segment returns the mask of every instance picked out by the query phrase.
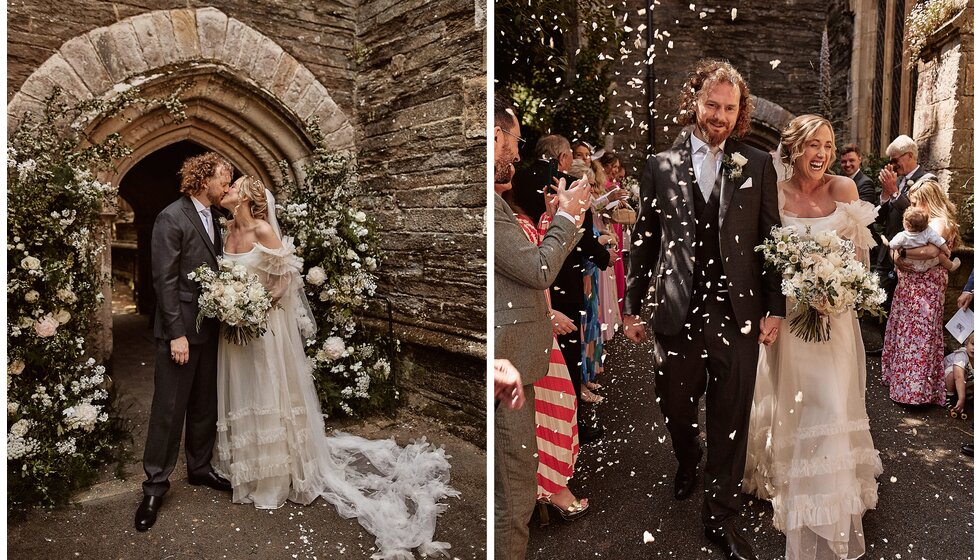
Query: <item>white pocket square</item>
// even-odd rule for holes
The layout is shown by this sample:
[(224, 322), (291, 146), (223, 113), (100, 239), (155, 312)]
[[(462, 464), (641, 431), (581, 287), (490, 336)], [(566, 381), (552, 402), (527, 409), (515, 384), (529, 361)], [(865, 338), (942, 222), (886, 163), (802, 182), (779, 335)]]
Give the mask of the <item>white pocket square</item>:
[(744, 184), (742, 184), (739, 188), (739, 190), (749, 188), (753, 186), (752, 183), (752, 179), (751, 177), (746, 180)]

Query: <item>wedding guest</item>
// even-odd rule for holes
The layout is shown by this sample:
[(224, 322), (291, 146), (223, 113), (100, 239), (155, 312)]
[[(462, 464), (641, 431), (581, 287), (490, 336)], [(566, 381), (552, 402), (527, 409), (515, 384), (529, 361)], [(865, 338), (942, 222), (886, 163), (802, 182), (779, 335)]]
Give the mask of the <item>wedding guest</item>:
[(845, 144), (841, 149), (839, 158), (841, 171), (846, 176), (853, 180), (857, 187), (860, 199), (875, 205), (879, 205), (879, 200), (874, 183), (861, 169), (862, 163), (862, 155), (859, 147), (855, 144)]
[[(619, 201), (625, 201), (629, 199), (630, 193), (625, 189), (621, 189), (621, 181), (625, 176), (625, 172), (617, 155), (611, 152), (605, 152), (599, 160), (607, 177), (605, 184), (606, 192), (614, 192)], [(612, 228), (617, 238), (617, 259), (615, 263), (615, 275), (620, 314), (622, 312), (626, 286), (625, 273), (625, 262), (623, 258), (623, 249), (624, 245), (623, 226), (619, 224), (613, 224)]]
[(523, 406), (525, 401), (520, 374), (508, 360), (504, 359), (496, 359), (494, 362), (494, 399), (499, 403), (503, 403), (510, 408), (518, 409)]
[(592, 155), (594, 152), (594, 148), (586, 142), (582, 141), (578, 141), (572, 144), (572, 150), (574, 159), (584, 161), (588, 166), (592, 166)]
[(972, 397), (973, 393), (974, 369), (974, 334), (971, 333), (964, 342), (963, 346), (945, 357), (943, 361), (946, 389), (946, 404), (958, 413), (962, 413), (968, 396)]
[[(882, 382), (889, 386), (890, 398), (895, 402), (907, 404), (931, 404), (943, 405), (945, 401), (944, 377), (942, 364), (944, 347), (942, 323), (945, 291), (948, 283), (948, 271), (942, 267), (933, 267), (924, 272), (917, 272), (905, 260), (910, 250), (892, 251), (892, 259), (896, 262), (898, 281), (886, 327), (882, 357)], [(949, 201), (939, 184), (931, 179), (917, 182), (908, 192), (910, 204), (927, 212), (931, 218), (930, 225), (953, 249), (958, 245), (959, 237), (955, 206)]]
[[(615, 325), (606, 321), (607, 317), (614, 321), (618, 320), (618, 306), (616, 302), (614, 268), (609, 266), (604, 270), (600, 270), (590, 262), (586, 262), (583, 274), (584, 301), (585, 313), (582, 329), (583, 346), (582, 359), (582, 371), (584, 386), (581, 390), (582, 401), (591, 403), (601, 402), (604, 398), (591, 392), (600, 388), (596, 377), (602, 372), (604, 359), (603, 334), (605, 330), (612, 330)], [(600, 243), (609, 248), (616, 243), (612, 233), (605, 223), (601, 210), (609, 203), (601, 187), (596, 183), (593, 171), (582, 160), (575, 160), (570, 169), (573, 176), (584, 176), (588, 178), (592, 187), (591, 198), (593, 216), (594, 232), (598, 237)], [(608, 317), (610, 308), (616, 310), (616, 317)], [(612, 283), (608, 283), (611, 275)]]
[[(521, 143), (520, 126), (513, 104), (498, 95), (494, 100), (494, 249), (495, 253), (494, 272), (494, 359), (507, 359), (521, 372), (525, 397), (534, 400), (533, 383), (548, 373), (550, 350), (553, 346), (544, 292), (553, 282), (563, 262), (581, 236), (579, 229), (587, 213), (588, 187), (585, 183), (573, 184), (567, 190), (563, 181), (555, 187), (558, 212), (540, 246), (528, 242), (512, 210), (500, 196), (510, 186)], [(537, 464), (533, 407), (526, 406), (514, 409), (498, 406), (494, 412), (494, 493), (495, 559), (500, 560), (523, 559), (526, 554), (529, 521), (535, 504)]]
[[(550, 308), (550, 295), (546, 289), (545, 294), (548, 304), (548, 313), (551, 319), (549, 330), (553, 332), (553, 344), (550, 354), (548, 373), (534, 384), (535, 397), (534, 401), (538, 465), (537, 474), (537, 496), (542, 523), (547, 523), (549, 505), (566, 520), (576, 519), (588, 511), (588, 499), (579, 500), (568, 487), (579, 451), (577, 416), (578, 403), (570, 375), (579, 371), (570, 372), (559, 347), (557, 336), (572, 333), (576, 323), (559, 311)], [(549, 195), (527, 189), (515, 188), (502, 195), (513, 211), (528, 241), (538, 246), (547, 230), (547, 224), (539, 230), (538, 224), (545, 215), (550, 219), (554, 209), (548, 207), (545, 201)]]
[[(583, 271), (587, 260), (602, 269), (607, 268), (614, 258), (615, 252), (605, 248), (594, 234), (592, 212), (585, 212), (582, 226), (583, 234), (571, 256), (564, 260), (551, 287), (551, 304), (553, 309), (561, 312), (575, 323), (574, 332), (558, 336), (559, 344), (571, 375), (577, 398), (582, 402), (581, 395), (582, 377), (573, 373), (582, 371), (582, 341), (580, 333), (584, 311)], [(558, 135), (546, 135), (539, 139), (535, 147), (536, 160), (529, 166), (518, 171), (512, 179), (515, 196), (519, 193), (537, 196), (553, 187), (553, 180), (561, 178), (568, 182), (579, 178), (567, 174), (573, 161), (571, 147), (567, 139)], [(591, 415), (580, 409), (578, 418), (580, 442), (584, 445), (599, 437), (602, 431), (591, 419)]]

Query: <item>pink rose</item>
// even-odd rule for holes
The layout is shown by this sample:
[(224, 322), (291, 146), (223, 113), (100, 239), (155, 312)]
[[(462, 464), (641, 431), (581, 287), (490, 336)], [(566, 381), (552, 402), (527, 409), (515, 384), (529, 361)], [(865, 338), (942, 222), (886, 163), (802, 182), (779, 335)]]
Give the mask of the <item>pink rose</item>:
[(38, 336), (43, 337), (49, 337), (54, 335), (59, 325), (58, 321), (50, 314), (35, 323), (34, 328)]

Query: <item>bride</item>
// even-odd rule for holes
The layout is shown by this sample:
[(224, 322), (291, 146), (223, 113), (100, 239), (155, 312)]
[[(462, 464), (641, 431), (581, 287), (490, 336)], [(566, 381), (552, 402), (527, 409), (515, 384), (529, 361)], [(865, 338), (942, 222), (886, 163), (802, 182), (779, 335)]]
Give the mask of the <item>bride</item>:
[[(831, 339), (823, 343), (805, 341), (786, 330), (773, 346), (762, 349), (752, 408), (743, 490), (772, 501), (775, 527), (786, 535), (786, 559), (855, 559), (865, 554), (862, 514), (877, 505), (877, 476), (883, 472), (880, 458), (872, 443), (865, 403), (866, 376), (865, 355), (856, 313), (852, 310), (830, 317)], [(787, 168), (788, 178), (777, 185), (783, 226), (810, 227), (813, 232), (832, 230), (855, 244), (858, 259), (868, 263), (868, 249), (875, 243), (867, 226), (876, 216), (875, 206), (859, 200), (856, 186), (850, 179), (826, 174), (835, 157), (834, 135), (829, 121), (817, 115), (803, 115), (792, 120), (780, 139), (780, 161)]]
[(224, 257), (254, 273), (272, 294), (274, 305), (268, 316), (267, 332), (241, 347), (221, 340), (218, 355), (218, 410), (217, 439), (213, 462), (214, 470), (232, 482), (234, 503), (250, 503), (261, 509), (279, 508), (286, 500), (305, 505), (322, 496), (345, 518), (357, 517), (363, 527), (376, 536), (379, 551), (372, 559), (413, 559), (410, 549), (417, 548), (423, 554), (446, 554), (449, 544), (433, 541), (436, 519), (447, 507), (439, 503), (444, 497), (460, 495), (448, 485), (450, 465), (443, 449), (430, 449), (424, 439), (401, 448), (392, 440), (369, 440), (341, 433), (326, 438), (319, 401), (304, 351), (304, 338), (315, 331), (302, 288), (302, 260), (296, 255), (292, 239), (281, 236), (275, 216), (274, 199), (258, 179), (246, 176), (235, 182), (220, 203), (233, 214), (224, 244)]

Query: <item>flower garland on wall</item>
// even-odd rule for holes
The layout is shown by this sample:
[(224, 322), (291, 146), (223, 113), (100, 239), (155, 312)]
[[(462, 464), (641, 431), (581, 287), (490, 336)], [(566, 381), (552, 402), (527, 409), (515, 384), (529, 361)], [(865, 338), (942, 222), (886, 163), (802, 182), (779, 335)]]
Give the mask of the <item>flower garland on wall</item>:
[(89, 100), (70, 107), (57, 90), (46, 100), (41, 114), (28, 114), (9, 139), (7, 158), (8, 220), (7, 243), (8, 320), (7, 406), (8, 414), (7, 455), (8, 507), (18, 515), (31, 506), (67, 504), (73, 492), (93, 482), (99, 467), (118, 458), (126, 431), (116, 413), (105, 368), (86, 355), (86, 337), (93, 327), (95, 314), (103, 304), (101, 258), (106, 247), (98, 241), (102, 209), (115, 206), (116, 188), (98, 180), (96, 175), (130, 153), (117, 134), (95, 143), (81, 132), (90, 118), (115, 116), (131, 105), (151, 106), (161, 102), (179, 111), (178, 90), (165, 100), (142, 99), (137, 89), (119, 90), (110, 99)]
[[(357, 185), (356, 166), (350, 155), (329, 151), (316, 121), (306, 127), (317, 148), (304, 166), (305, 178), (300, 186), (289, 180), (278, 186), (278, 193), (288, 193), (288, 200), (277, 205), (277, 217), (282, 223), (284, 234), (295, 236), (298, 254), (304, 259), (305, 290), (318, 327), (316, 337), (308, 343), (307, 354), (311, 363), (324, 414), (354, 415), (372, 412), (388, 407), (397, 396), (393, 390), (390, 361), (385, 352), (396, 343), (385, 336), (360, 328), (354, 316), (366, 308), (376, 289), (376, 271), (381, 257), (376, 223), (365, 212), (357, 209), (354, 196)], [(283, 177), (289, 175), (283, 163)]]

